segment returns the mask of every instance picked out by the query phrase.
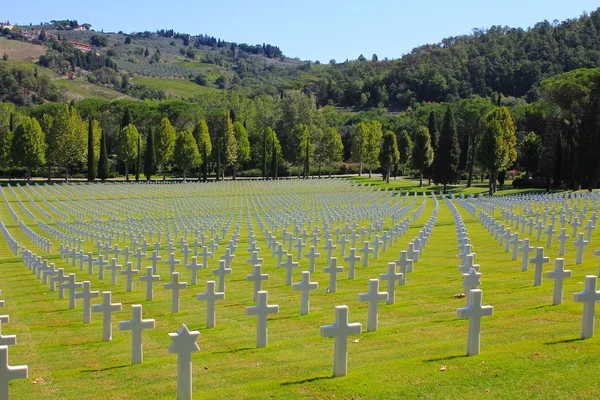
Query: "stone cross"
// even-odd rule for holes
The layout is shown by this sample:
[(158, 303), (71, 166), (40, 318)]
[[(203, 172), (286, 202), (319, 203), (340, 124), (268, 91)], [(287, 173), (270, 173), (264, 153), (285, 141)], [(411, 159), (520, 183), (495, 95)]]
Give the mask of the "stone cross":
[(215, 269), (212, 270), (212, 273), (218, 275), (219, 277), (219, 292), (225, 292), (225, 276), (232, 273), (232, 269), (225, 266), (225, 261), (223, 260), (219, 260), (219, 268)]
[(95, 262), (97, 259), (93, 257), (93, 253), (88, 251), (87, 256), (84, 257), (84, 262), (87, 263), (88, 267), (88, 274), (93, 274), (93, 266)]
[(396, 281), (398, 281), (398, 285), (402, 285), (403, 280), (405, 283), (404, 273), (395, 272), (397, 266), (395, 262), (388, 263), (387, 274), (380, 274), (380, 280), (387, 280), (387, 292), (388, 296), (387, 299), (386, 304), (395, 304), (395, 293)]
[(99, 291), (90, 291), (90, 285), (91, 285), (90, 281), (84, 281), (82, 284), (82, 291), (75, 292), (74, 297), (78, 299), (83, 299), (83, 323), (88, 325), (91, 321), (91, 299), (99, 297)]
[(587, 339), (593, 337), (594, 333), (595, 307), (596, 302), (600, 301), (600, 291), (596, 291), (597, 277), (593, 275), (587, 275), (585, 278), (585, 284), (583, 292), (574, 293), (574, 301), (584, 303), (583, 309), (582, 320), (581, 339)]
[(147, 261), (148, 260), (152, 262), (153, 273), (157, 274), (157, 261), (163, 260), (162, 259), (162, 257), (158, 255), (158, 251), (157, 250), (153, 250), (151, 256), (147, 257)]
[(142, 334), (143, 330), (155, 328), (155, 319), (142, 319), (142, 305), (134, 304), (132, 307), (132, 320), (119, 322), (119, 330), (123, 331), (128, 330), (132, 331), (131, 352), (131, 364), (141, 364), (143, 361)]
[(225, 293), (215, 291), (215, 281), (207, 281), (207, 292), (203, 293), (197, 295), (197, 300), (201, 301), (205, 300), (207, 303), (206, 324), (207, 328), (214, 328), (216, 325), (216, 317), (215, 304), (217, 300), (223, 300), (225, 297)]
[(186, 325), (183, 324), (177, 333), (168, 333), (173, 342), (169, 348), (169, 353), (173, 354), (177, 354), (178, 358), (177, 377), (177, 400), (192, 400), (192, 368), (191, 353), (201, 350), (196, 342), (200, 334), (200, 331), (189, 331)]
[(51, 276), (50, 281), (50, 286), (51, 290), (53, 290), (56, 283), (58, 283), (58, 298), (60, 299), (64, 298), (64, 289), (65, 288), (60, 285), (68, 279), (64, 274), (64, 270), (63, 268), (59, 268), (53, 276)]
[(519, 239), (519, 235), (518, 233), (514, 233), (511, 237), (510, 244), (512, 247), (512, 260), (517, 260), (518, 256), (519, 245), (521, 242)]
[[(167, 264), (169, 266), (170, 270), (170, 274), (173, 274), (171, 273), (175, 272), (175, 266), (181, 263), (181, 261), (176, 259), (175, 258), (175, 254), (173, 253), (169, 253), (169, 259), (164, 263)], [(192, 258), (192, 262), (194, 262), (194, 258)], [(153, 273), (155, 273), (154, 271), (154, 267), (153, 269)]]
[(310, 271), (302, 271), (302, 278), (301, 282), (292, 284), (293, 290), (301, 290), (301, 308), (300, 315), (305, 315), (309, 314), (310, 310), (310, 305), (309, 294), (310, 290), (317, 289), (319, 286), (317, 282), (310, 282)]
[(373, 253), (374, 249), (369, 247), (369, 243), (366, 241), (364, 242), (363, 243), (363, 247), (358, 251), (362, 253), (363, 267), (368, 267), (369, 263), (368, 261), (369, 255), (369, 253)]
[(140, 280), (146, 282), (146, 301), (152, 301), (153, 299), (153, 282), (155, 281), (159, 281), (161, 276), (157, 275), (153, 275), (153, 271), (151, 266), (147, 266), (149, 267), (146, 267), (146, 273), (145, 275), (140, 277)]
[[(419, 251), (417, 250), (415, 250), (415, 246), (413, 242), (409, 242), (408, 244), (407, 255), (408, 259), (412, 260), (413, 262), (414, 263), (419, 261)], [(408, 271), (411, 272), (413, 271)]]
[(362, 325), (359, 323), (348, 323), (348, 307), (345, 305), (335, 306), (335, 323), (332, 325), (320, 326), (320, 333), (322, 337), (335, 337), (334, 352), (333, 377), (345, 376), (347, 372), (348, 346), (348, 335), (362, 334)]
[(172, 289), (172, 313), (176, 313), (179, 312), (180, 308), (179, 293), (180, 289), (184, 289), (188, 287), (187, 282), (180, 282), (179, 272), (175, 272), (171, 274), (171, 282), (165, 283), (164, 286), (165, 289)]
[(487, 316), (493, 315), (493, 306), (482, 306), (482, 291), (479, 289), (471, 289), (469, 297), (469, 305), (464, 308), (457, 308), (457, 318), (469, 318), (467, 346), (467, 356), (479, 355), (480, 351), (480, 338), (481, 318)]
[(236, 257), (233, 253), (232, 255), (232, 249), (228, 248), (226, 248), (225, 254), (220, 257), (220, 259), (224, 260), (226, 268), (230, 268), (231, 264), (231, 263), (235, 258)]
[(186, 265), (186, 269), (191, 269), (192, 273), (191, 274), (191, 284), (196, 286), (197, 282), (197, 271), (201, 268), (203, 268), (203, 264), (198, 264), (196, 255), (195, 257), (194, 255), (191, 260), (191, 263)]
[(404, 274), (404, 284), (406, 281), (406, 273), (411, 272), (413, 272), (413, 261), (408, 255), (408, 251), (406, 251), (402, 250), (401, 252), (400, 250), (400, 259), (393, 261), (397, 264), (396, 265), (400, 267), (400, 272)]
[(117, 271), (121, 271), (122, 267), (122, 265), (118, 265), (117, 263), (117, 259), (116, 258), (112, 258), (110, 264), (105, 268), (111, 271), (111, 285), (116, 285), (117, 283)]
[(321, 253), (317, 253), (315, 249), (315, 246), (310, 246), (310, 249), (308, 253), (303, 256), (308, 259), (309, 259), (309, 272), (313, 273), (315, 269), (315, 259), (319, 257)]
[(379, 301), (388, 300), (388, 292), (379, 292), (379, 279), (369, 279), (369, 291), (366, 293), (359, 294), (358, 297), (359, 302), (368, 302), (368, 314), (367, 331), (370, 332), (377, 331), (378, 325), (378, 305)]
[(570, 236), (566, 234), (566, 228), (561, 228), (561, 230), (560, 234), (556, 237), (559, 241), (559, 256), (563, 256), (565, 253), (565, 248), (566, 242)]
[(76, 282), (76, 276), (74, 273), (70, 273), (66, 281), (60, 284), (62, 289), (67, 289), (69, 293), (69, 309), (76, 309), (76, 303), (75, 290), (78, 289), (83, 288), (83, 283), (79, 282)]
[(546, 231), (544, 232), (547, 236), (546, 243), (546, 247), (551, 247), (552, 245), (552, 241), (553, 235), (557, 232), (553, 229), (553, 225), (552, 224), (548, 224)]
[(355, 248), (351, 248), (348, 256), (344, 257), (344, 261), (348, 261), (348, 279), (353, 279), (355, 278), (355, 274), (356, 262), (361, 260), (361, 256), (356, 256), (356, 250)]
[(262, 281), (269, 279), (269, 275), (261, 273), (262, 265), (253, 265), (253, 273), (248, 275), (246, 279), (254, 282), (254, 292), (253, 290), (254, 295), (253, 300), (257, 302), (257, 292), (261, 291)]
[(266, 347), (268, 343), (267, 320), (267, 316), (270, 314), (279, 314), (279, 305), (268, 305), (268, 293), (265, 291), (259, 291), (257, 305), (246, 307), (247, 315), (257, 315), (258, 319), (257, 332), (256, 338), (257, 348)]
[(16, 379), (23, 379), (28, 378), (28, 368), (26, 365), (16, 366), (9, 366), (8, 361), (8, 346), (0, 346), (0, 398), (8, 400), (9, 398), (9, 382)]
[(108, 264), (108, 262), (103, 260), (105, 259), (104, 258), (102, 254), (99, 254), (99, 255), (96, 261), (95, 262), (98, 266), (98, 278), (99, 280), (103, 280), (104, 278), (104, 266)]
[(337, 248), (337, 246), (333, 245), (333, 243), (331, 239), (328, 239), (326, 245), (322, 248), (327, 251), (327, 262), (329, 263), (331, 259), (333, 250)]
[(548, 263), (549, 261), (549, 257), (544, 257), (544, 248), (539, 246), (536, 250), (536, 257), (529, 259), (529, 262), (535, 265), (534, 280), (534, 286), (538, 286), (542, 284), (542, 276), (543, 264)]
[[(3, 318), (0, 318), (0, 346), (3, 346), (16, 345), (17, 342), (16, 335), (2, 335), (1, 330), (2, 323), (8, 323), (8, 315), (4, 316), (2, 316)], [(7, 317), (5, 321), (4, 317)]]
[(247, 264), (248, 263), (253, 266), (253, 265), (262, 264), (263, 261), (264, 263), (264, 259), (258, 257), (258, 253), (257, 251), (253, 251), (251, 254), (251, 255), (250, 259), (247, 260)]
[(203, 246), (203, 251), (199, 253), (199, 256), (201, 256), (203, 261), (202, 262), (202, 268), (207, 268), (208, 258), (213, 256), (213, 252), (208, 251), (208, 247), (207, 246)]
[(103, 312), (103, 341), (107, 342), (112, 340), (112, 331), (111, 318), (112, 312), (118, 311), (122, 310), (122, 303), (112, 303), (112, 292), (108, 291), (103, 291), (103, 303), (99, 304), (94, 304), (92, 307), (92, 312)]
[(286, 271), (286, 286), (291, 286), (292, 284), (293, 279), (292, 272), (294, 268), (298, 268), (299, 263), (297, 262), (293, 262), (292, 257), (294, 257), (290, 254), (288, 254), (287, 257), (287, 261), (278, 265), (278, 268), (284, 268)]
[(139, 270), (135, 269), (134, 271), (133, 267), (133, 263), (131, 262), (127, 262), (126, 264), (126, 268), (123, 270), (121, 270), (121, 275), (125, 275), (127, 277), (127, 281), (126, 288), (127, 292), (132, 292), (133, 290), (133, 276), (135, 275), (139, 275)]
[(577, 236), (577, 240), (573, 242), (573, 245), (577, 248), (576, 253), (576, 263), (577, 265), (582, 263), (583, 261), (583, 253), (584, 247), (588, 245), (588, 241), (584, 239), (584, 233), (578, 233)]
[(547, 272), (546, 276), (551, 279), (554, 279), (553, 301), (553, 305), (557, 305), (562, 304), (563, 296), (563, 283), (564, 279), (572, 276), (572, 271), (564, 269), (564, 259), (558, 257), (555, 261), (555, 267), (554, 271)]
[(332, 256), (331, 261), (329, 266), (324, 268), (323, 270), (325, 273), (329, 273), (330, 277), (329, 280), (329, 284), (327, 292), (331, 293), (336, 292), (337, 288), (337, 274), (343, 272), (344, 268), (341, 266), (337, 267), (337, 258)]
[(529, 253), (533, 251), (534, 247), (530, 246), (530, 240), (529, 238), (525, 238), (522, 242), (522, 247), (518, 249), (520, 250), (518, 251), (522, 253), (522, 257), (521, 270), (523, 272), (528, 270), (529, 257)]

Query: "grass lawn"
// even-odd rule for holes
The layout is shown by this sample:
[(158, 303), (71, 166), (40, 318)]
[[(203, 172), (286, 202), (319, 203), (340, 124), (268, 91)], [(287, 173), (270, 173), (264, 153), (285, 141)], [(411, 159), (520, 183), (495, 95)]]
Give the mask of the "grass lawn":
[[(242, 202), (244, 190), (230, 192), (237, 182), (196, 184), (197, 192), (192, 198), (206, 215), (230, 215), (234, 210), (242, 215), (241, 233), (232, 274), (227, 276), (226, 299), (216, 303), (217, 328), (205, 329), (206, 304), (196, 300), (196, 295), (206, 290), (204, 281), (217, 279), (211, 273), (230, 238), (223, 240), (215, 258), (209, 261), (209, 268), (200, 270), (197, 284), (181, 291), (181, 313), (171, 314), (171, 292), (161, 287), (168, 279), (168, 266), (159, 263), (160, 282), (156, 282), (153, 302), (146, 301), (143, 283), (136, 279), (133, 292), (127, 293), (123, 275), (113, 287), (107, 275), (103, 281), (58, 259), (56, 239), (48, 259), (67, 272), (77, 274), (77, 281), (91, 280), (92, 290), (113, 290), (113, 302), (121, 302), (124, 310), (113, 314), (113, 342), (102, 342), (102, 322), (99, 313), (93, 313), (91, 325), (82, 324), (81, 300), (75, 310), (68, 310), (68, 299), (59, 299), (16, 258), (11, 255), (4, 239), (0, 238), (1, 297), (6, 303), (2, 313), (10, 315), (10, 323), (2, 326), (2, 334), (17, 334), (17, 345), (9, 347), (9, 365), (29, 365), (29, 378), (11, 382), (10, 393), (13, 399), (52, 398), (168, 399), (176, 396), (176, 356), (168, 353), (171, 341), (167, 333), (176, 331), (182, 323), (202, 333), (198, 341), (201, 351), (193, 354), (193, 390), (197, 398), (220, 399), (320, 399), (325, 398), (384, 399), (415, 398), (438, 399), (595, 399), (599, 397), (600, 336), (579, 341), (582, 305), (573, 301), (573, 293), (583, 290), (584, 275), (598, 273), (598, 262), (592, 251), (600, 247), (600, 232), (596, 229), (581, 265), (574, 265), (574, 247), (567, 246), (565, 269), (573, 270), (573, 277), (565, 280), (563, 305), (552, 306), (552, 280), (544, 278), (542, 286), (533, 287), (533, 271), (520, 272), (520, 261), (512, 261), (475, 218), (459, 207), (481, 266), (484, 304), (494, 305), (494, 316), (482, 319), (481, 355), (465, 358), (468, 321), (456, 319), (456, 308), (465, 306), (465, 299), (453, 297), (462, 291), (455, 227), (449, 208), (441, 201), (437, 222), (423, 255), (407, 278), (407, 285), (396, 289), (396, 304), (379, 306), (379, 331), (366, 333), (367, 303), (358, 303), (358, 293), (367, 292), (368, 280), (386, 272), (387, 263), (396, 259), (432, 215), (433, 202), (430, 197), (422, 215), (398, 241), (367, 268), (357, 267), (355, 280), (347, 280), (347, 270), (338, 276), (338, 292), (326, 293), (328, 277), (321, 269), (327, 264), (324, 249), (310, 280), (320, 282), (320, 288), (311, 292), (311, 314), (299, 317), (300, 294), (285, 285), (285, 272), (277, 268), (258, 225), (251, 203)], [(269, 346), (255, 349), (256, 318), (247, 316), (245, 308), (252, 305), (252, 284), (245, 279), (249, 273), (246, 216), (251, 216), (264, 260), (262, 272), (270, 274), (262, 289), (269, 291), (269, 304), (279, 304), (281, 313), (269, 316)], [(318, 327), (334, 323), (334, 305), (349, 305), (349, 321), (363, 323), (363, 333), (350, 338), (348, 376), (332, 379), (333, 339), (320, 337)], [(125, 195), (118, 184), (107, 198), (98, 196), (89, 204), (123, 210), (125, 205), (136, 205), (138, 211), (127, 218), (157, 215), (159, 211), (176, 215), (162, 206), (183, 195), (175, 184), (172, 195), (158, 187)], [(131, 304), (143, 304), (144, 318), (155, 318), (157, 328), (144, 331), (144, 364), (130, 366), (130, 332), (119, 332), (117, 322), (131, 319)], [(4, 202), (0, 202), (0, 218), (18, 242), (41, 254), (13, 221)], [(41, 234), (6, 187), (0, 188), (21, 220)], [(40, 198), (59, 208), (63, 207), (53, 196), (24, 189), (41, 208), (54, 213)], [(271, 189), (255, 193), (254, 199), (278, 198), (283, 192)], [(37, 218), (42, 217), (19, 189), (14, 188), (17, 196)], [(74, 203), (62, 203), (73, 207), (83, 201), (73, 192), (60, 191)], [(294, 283), (300, 280), (300, 270), (307, 270), (308, 262), (304, 258), (294, 273)], [(177, 266), (182, 281), (190, 282), (190, 270)], [(268, 212), (285, 212), (285, 201), (279, 201)], [(308, 188), (292, 195), (309, 203)], [(553, 260), (559, 251), (556, 243), (545, 252)], [(122, 211), (103, 218), (126, 218)], [(337, 247), (338, 265), (346, 266)], [(211, 199), (224, 199), (211, 209)], [(83, 250), (95, 251), (87, 241)], [(544, 242), (531, 241), (533, 246), (544, 246)], [(205, 196), (205, 190), (214, 190), (215, 195)], [(423, 201), (419, 195), (413, 209)], [(545, 271), (553, 269), (553, 263), (546, 265)], [(130, 244), (121, 242), (119, 248)]]
[(46, 53), (46, 49), (42, 46), (15, 40), (10, 40), (4, 37), (0, 37), (0, 55), (8, 54), (10, 60), (15, 60), (26, 61), (37, 60), (42, 55)]
[(83, 77), (76, 80), (71, 80), (63, 78), (60, 78), (53, 81), (53, 83), (62, 89), (65, 96), (71, 99), (79, 100), (87, 98), (100, 98), (106, 100), (127, 99), (131, 99), (131, 97), (117, 91), (116, 90), (87, 82)]
[(216, 68), (218, 67), (214, 64), (205, 63), (196, 61), (177, 61), (172, 63), (172, 64), (183, 67), (193, 69), (201, 69)]
[(137, 83), (156, 89), (162, 89), (169, 95), (184, 98), (188, 98), (209, 91), (215, 91), (216, 89), (205, 87), (185, 79), (175, 78), (153, 78), (149, 77), (135, 76), (132, 80), (133, 83)]

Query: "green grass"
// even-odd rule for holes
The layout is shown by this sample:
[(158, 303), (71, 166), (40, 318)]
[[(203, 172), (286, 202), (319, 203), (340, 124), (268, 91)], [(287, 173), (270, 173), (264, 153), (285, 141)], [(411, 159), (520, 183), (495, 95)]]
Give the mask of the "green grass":
[(172, 64), (183, 67), (193, 69), (203, 69), (216, 68), (217, 66), (213, 64), (205, 63), (197, 61), (177, 61), (172, 63), (170, 64)]
[(0, 37), (0, 54), (8, 54), (10, 60), (15, 60), (26, 61), (37, 60), (41, 55), (45, 54), (46, 50), (43, 46), (15, 40), (10, 40), (4, 37)]
[[(573, 277), (565, 280), (564, 305), (551, 306), (552, 281), (545, 278), (542, 286), (532, 287), (533, 271), (520, 272), (520, 261), (513, 261), (475, 219), (459, 207), (481, 266), (484, 302), (495, 307), (494, 316), (482, 320), (481, 356), (465, 357), (467, 321), (456, 319), (456, 308), (464, 306), (464, 300), (453, 297), (462, 290), (458, 265), (454, 222), (447, 206), (441, 202), (437, 224), (425, 250), (405, 286), (396, 289), (396, 305), (379, 305), (379, 331), (353, 336), (349, 345), (349, 376), (332, 379), (333, 340), (320, 337), (319, 326), (333, 323), (333, 306), (346, 303), (350, 309), (350, 321), (366, 325), (367, 305), (357, 301), (357, 294), (367, 291), (368, 278), (376, 278), (418, 232), (432, 213), (433, 203), (430, 198), (422, 216), (397, 243), (367, 268), (357, 268), (355, 280), (347, 280), (347, 273), (340, 274), (337, 293), (325, 293), (328, 276), (321, 271), (325, 264), (324, 251), (312, 279), (322, 286), (311, 293), (311, 315), (299, 317), (299, 293), (284, 285), (284, 272), (276, 267), (260, 234), (264, 271), (271, 277), (263, 286), (269, 293), (269, 303), (280, 305), (280, 314), (269, 317), (269, 347), (255, 350), (256, 318), (245, 315), (245, 307), (252, 305), (251, 284), (244, 279), (249, 272), (245, 220), (231, 275), (227, 276), (226, 299), (217, 303), (217, 328), (204, 329), (205, 304), (197, 301), (195, 295), (205, 291), (204, 281), (214, 279), (209, 269), (200, 271), (197, 285), (181, 291), (181, 313), (170, 313), (170, 292), (161, 288), (167, 280), (164, 264), (159, 267), (161, 280), (155, 288), (155, 301), (145, 302), (143, 284), (136, 280), (133, 293), (127, 293), (122, 276), (115, 287), (57, 259), (56, 249), (51, 255), (57, 266), (77, 274), (78, 281), (91, 280), (93, 290), (113, 290), (113, 301), (123, 302), (123, 311), (113, 314), (113, 342), (101, 342), (101, 318), (94, 312), (91, 325), (81, 324), (81, 302), (75, 310), (68, 310), (68, 299), (60, 299), (9, 254), (6, 243), (0, 238), (0, 288), (6, 303), (3, 312), (10, 315), (11, 323), (2, 327), (4, 334), (17, 334), (18, 344), (10, 347), (9, 364), (29, 366), (29, 378), (11, 382), (11, 398), (107, 398), (118, 399), (175, 398), (177, 357), (168, 353), (169, 332), (175, 332), (182, 322), (202, 332), (198, 342), (201, 350), (193, 355), (193, 388), (197, 398), (224, 399), (267, 399), (347, 398), (382, 399), (411, 398), (446, 399), (596, 399), (600, 392), (596, 371), (600, 370), (600, 337), (579, 341), (582, 305), (572, 302), (572, 293), (583, 289), (584, 275), (597, 273), (597, 261), (592, 252), (600, 242), (600, 232), (594, 232), (591, 246), (587, 246), (583, 265), (574, 265), (574, 248), (567, 247), (566, 268), (573, 270)], [(156, 318), (156, 329), (144, 331), (144, 365), (130, 366), (130, 332), (118, 332), (117, 321), (130, 320), (131, 304), (143, 304), (145, 318)], [(34, 249), (10, 217), (3, 201), (0, 205), (0, 217), (18, 242)], [(8, 190), (2, 187), (16, 213), (34, 229)], [(138, 199), (153, 205), (151, 197), (166, 198), (164, 193), (154, 192)], [(184, 281), (190, 282), (189, 270), (178, 267)], [(122, 205), (125, 200), (102, 200), (103, 204)], [(558, 250), (556, 243), (545, 255), (555, 258)], [(38, 215), (18, 189), (14, 189), (21, 200)], [(197, 204), (205, 204), (208, 199), (199, 194)], [(31, 195), (41, 207), (46, 208), (36, 195)], [(225, 240), (216, 256), (224, 254)], [(307, 260), (301, 260), (301, 269), (307, 269)], [(299, 281), (300, 271), (294, 272), (294, 281)], [(219, 183), (220, 187), (227, 188), (234, 183)], [(218, 267), (214, 258), (208, 268)], [(241, 213), (246, 216), (245, 202)]]
[(198, 94), (205, 93), (208, 91), (218, 90), (216, 89), (205, 87), (185, 79), (175, 78), (154, 78), (148, 77), (136, 76), (132, 80), (133, 83), (137, 83), (156, 89), (163, 89), (168, 95), (185, 98), (193, 97)]
[(52, 82), (59, 87), (67, 98), (78, 100), (88, 98), (100, 98), (106, 100), (127, 99), (131, 99), (131, 97), (117, 91), (113, 89), (90, 83), (84, 80), (84, 78), (80, 78), (76, 80), (71, 80), (63, 78), (59, 78)]

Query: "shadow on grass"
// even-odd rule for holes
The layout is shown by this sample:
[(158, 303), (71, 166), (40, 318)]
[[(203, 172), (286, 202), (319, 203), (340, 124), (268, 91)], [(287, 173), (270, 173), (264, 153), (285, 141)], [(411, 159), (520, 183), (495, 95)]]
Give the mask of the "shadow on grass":
[(468, 356), (466, 355), (456, 355), (452, 356), (449, 356), (431, 359), (429, 359), (423, 360), (426, 362), (435, 362), (446, 361), (454, 359), (465, 358)]
[(558, 341), (552, 342), (545, 342), (542, 344), (547, 345), (553, 345), (560, 344), (576, 342), (584, 340), (580, 338), (574, 338), (572, 339), (566, 339)]
[(234, 353), (251, 350), (255, 349), (256, 348), (246, 347), (244, 348), (234, 349), (230, 350), (218, 351), (213, 352), (213, 354), (221, 354)]
[(309, 378), (297, 381), (288, 382), (284, 382), (279, 385), (283, 386), (297, 385), (301, 384), (308, 383), (320, 380), (331, 379), (334, 377), (332, 376), (327, 376), (325, 377), (319, 377)]
[(92, 373), (101, 372), (109, 370), (118, 369), (124, 368), (130, 366), (129, 364), (125, 365), (121, 365), (96, 369), (81, 370), (80, 372), (83, 373)]

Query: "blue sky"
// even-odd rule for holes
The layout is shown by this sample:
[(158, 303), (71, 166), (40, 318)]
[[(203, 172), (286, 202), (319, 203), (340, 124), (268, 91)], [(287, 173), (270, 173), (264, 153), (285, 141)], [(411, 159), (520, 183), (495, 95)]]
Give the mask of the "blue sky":
[(88, 22), (97, 30), (130, 32), (166, 28), (193, 34), (204, 33), (230, 41), (254, 44), (263, 42), (278, 45), (287, 56), (326, 62), (333, 58), (339, 62), (348, 59), (356, 59), (361, 53), (369, 59), (374, 52), (380, 58), (398, 58), (418, 45), (437, 42), (446, 37), (470, 33), (472, 29), (497, 25), (526, 28), (545, 19), (551, 21), (578, 17), (585, 11), (590, 12), (599, 6), (597, 2), (585, 0), (555, 0), (537, 1), (517, 0), (489, 1), (457, 0), (452, 1), (348, 0), (254, 0), (227, 0), (215, 1), (181, 0), (173, 2), (155, 0), (127, 1), (105, 0), (101, 1), (73, 0), (50, 1), (31, 0), (24, 3), (20, 1), (5, 1), (0, 10), (0, 19), (25, 24), (56, 19), (76, 19), (79, 23)]

